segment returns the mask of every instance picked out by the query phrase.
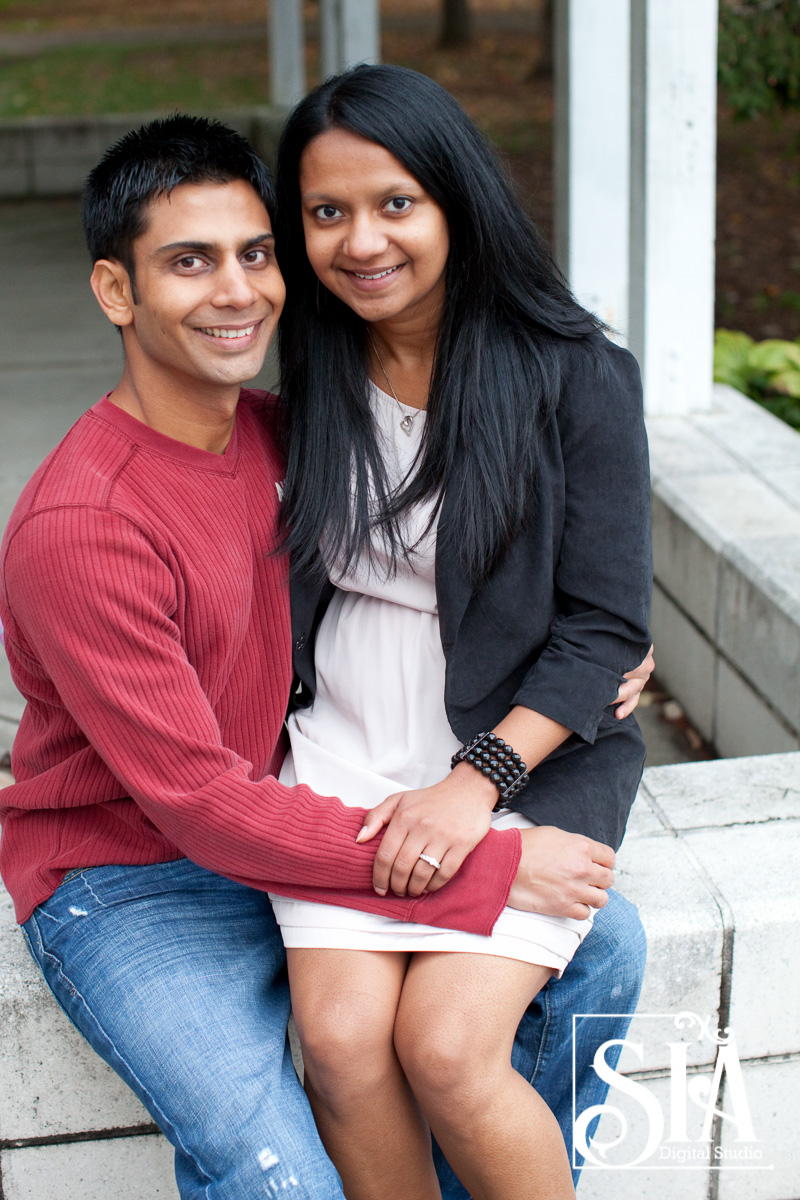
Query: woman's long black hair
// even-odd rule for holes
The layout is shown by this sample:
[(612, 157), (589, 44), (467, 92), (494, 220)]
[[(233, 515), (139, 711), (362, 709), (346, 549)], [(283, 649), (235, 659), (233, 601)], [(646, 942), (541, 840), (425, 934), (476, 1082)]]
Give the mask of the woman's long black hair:
[[(397, 531), (397, 518), (412, 504), (454, 488), (456, 521), (438, 535), (452, 539), (460, 561), (475, 586), (485, 579), (532, 513), (540, 432), (553, 414), (560, 388), (558, 341), (586, 338), (602, 325), (575, 302), (532, 223), (524, 213), (491, 149), (454, 99), (430, 78), (403, 67), (362, 65), (318, 86), (292, 112), (280, 141), (277, 166), (278, 216), (276, 246), (288, 292), (279, 328), (282, 410), (288, 461), (282, 508), (294, 570), (312, 573), (322, 570), (318, 551), (321, 544), (345, 566), (369, 551), (370, 533), (378, 519), (394, 559), (407, 551)], [(445, 303), (437, 343), (424, 433), (416, 472), (395, 495), (388, 486), (368, 402), (365, 322), (318, 282), (305, 253), (299, 185), (300, 156), (313, 137), (333, 128), (350, 131), (384, 147), (399, 160), (444, 211), (450, 234)]]

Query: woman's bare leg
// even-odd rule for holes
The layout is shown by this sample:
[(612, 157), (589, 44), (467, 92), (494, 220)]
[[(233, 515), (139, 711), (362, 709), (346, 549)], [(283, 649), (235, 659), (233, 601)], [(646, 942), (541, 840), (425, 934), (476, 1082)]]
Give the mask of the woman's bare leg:
[(393, 1028), (409, 955), (400, 953), (291, 948), (287, 953), (294, 1016), (303, 1052), (306, 1089), (322, 1142), (342, 1178), (346, 1200), (384, 1200), (402, 1195), (403, 1200), (440, 1200), (441, 1195), (431, 1157), (430, 1134), (397, 1059), (393, 1044)]
[(400, 1062), (434, 1134), (448, 1160), (474, 1200), (575, 1200), (566, 1148), (558, 1124), (546, 1104), (511, 1065), (511, 1051), (515, 1032), (527, 1005), (551, 975), (550, 969), (493, 956), (450, 953), (419, 953), (412, 957), (403, 987), (395, 1028), (395, 1044)]

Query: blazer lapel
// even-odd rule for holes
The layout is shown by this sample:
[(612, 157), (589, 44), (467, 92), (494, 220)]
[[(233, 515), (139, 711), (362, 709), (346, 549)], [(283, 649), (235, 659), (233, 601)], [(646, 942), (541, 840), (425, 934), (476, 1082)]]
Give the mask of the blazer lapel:
[(472, 587), (466, 574), (458, 562), (456, 552), (458, 541), (458, 517), (452, 497), (452, 489), (445, 491), (438, 527), (435, 572), (435, 580), (441, 639), (445, 656), (449, 657), (456, 640), (460, 625), (472, 594)]

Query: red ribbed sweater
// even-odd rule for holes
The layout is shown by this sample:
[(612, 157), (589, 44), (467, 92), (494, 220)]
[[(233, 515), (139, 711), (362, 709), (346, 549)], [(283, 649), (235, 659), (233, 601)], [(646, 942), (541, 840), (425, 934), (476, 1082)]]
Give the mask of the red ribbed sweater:
[(0, 596), (6, 648), (15, 682), (27, 701), (12, 755), (16, 784), (0, 792), (0, 869), (22, 923), (71, 869), (110, 864), (150, 864), (185, 857), (251, 887), (488, 935), (506, 900), (521, 855), (518, 831), (490, 832), (451, 882), (437, 893), (416, 900), (376, 896), (370, 883), (377, 840), (361, 847), (354, 841), (365, 813), (300, 786), (288, 789), (275, 779), (284, 751), (281, 731), (292, 677), (286, 558), (274, 550), (282, 465), (270, 432), (274, 397), (244, 390), (231, 442), (223, 456), (205, 452), (159, 434), (103, 399), (79, 420), (29, 481), (12, 515), (0, 553), (3, 584)]

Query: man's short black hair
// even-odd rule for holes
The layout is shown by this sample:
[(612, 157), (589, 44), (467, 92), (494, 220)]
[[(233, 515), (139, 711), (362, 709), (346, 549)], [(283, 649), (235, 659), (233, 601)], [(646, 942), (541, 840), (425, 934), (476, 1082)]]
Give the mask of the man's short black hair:
[(201, 117), (176, 114), (155, 120), (127, 134), (107, 150), (102, 160), (88, 176), (83, 193), (83, 227), (92, 262), (109, 258), (121, 262), (133, 280), (133, 243), (146, 229), (146, 206), (155, 198), (169, 194), (181, 183), (226, 183), (242, 180), (252, 185), (275, 223), (275, 194), (268, 169), (246, 140), (236, 132), (218, 121)]

